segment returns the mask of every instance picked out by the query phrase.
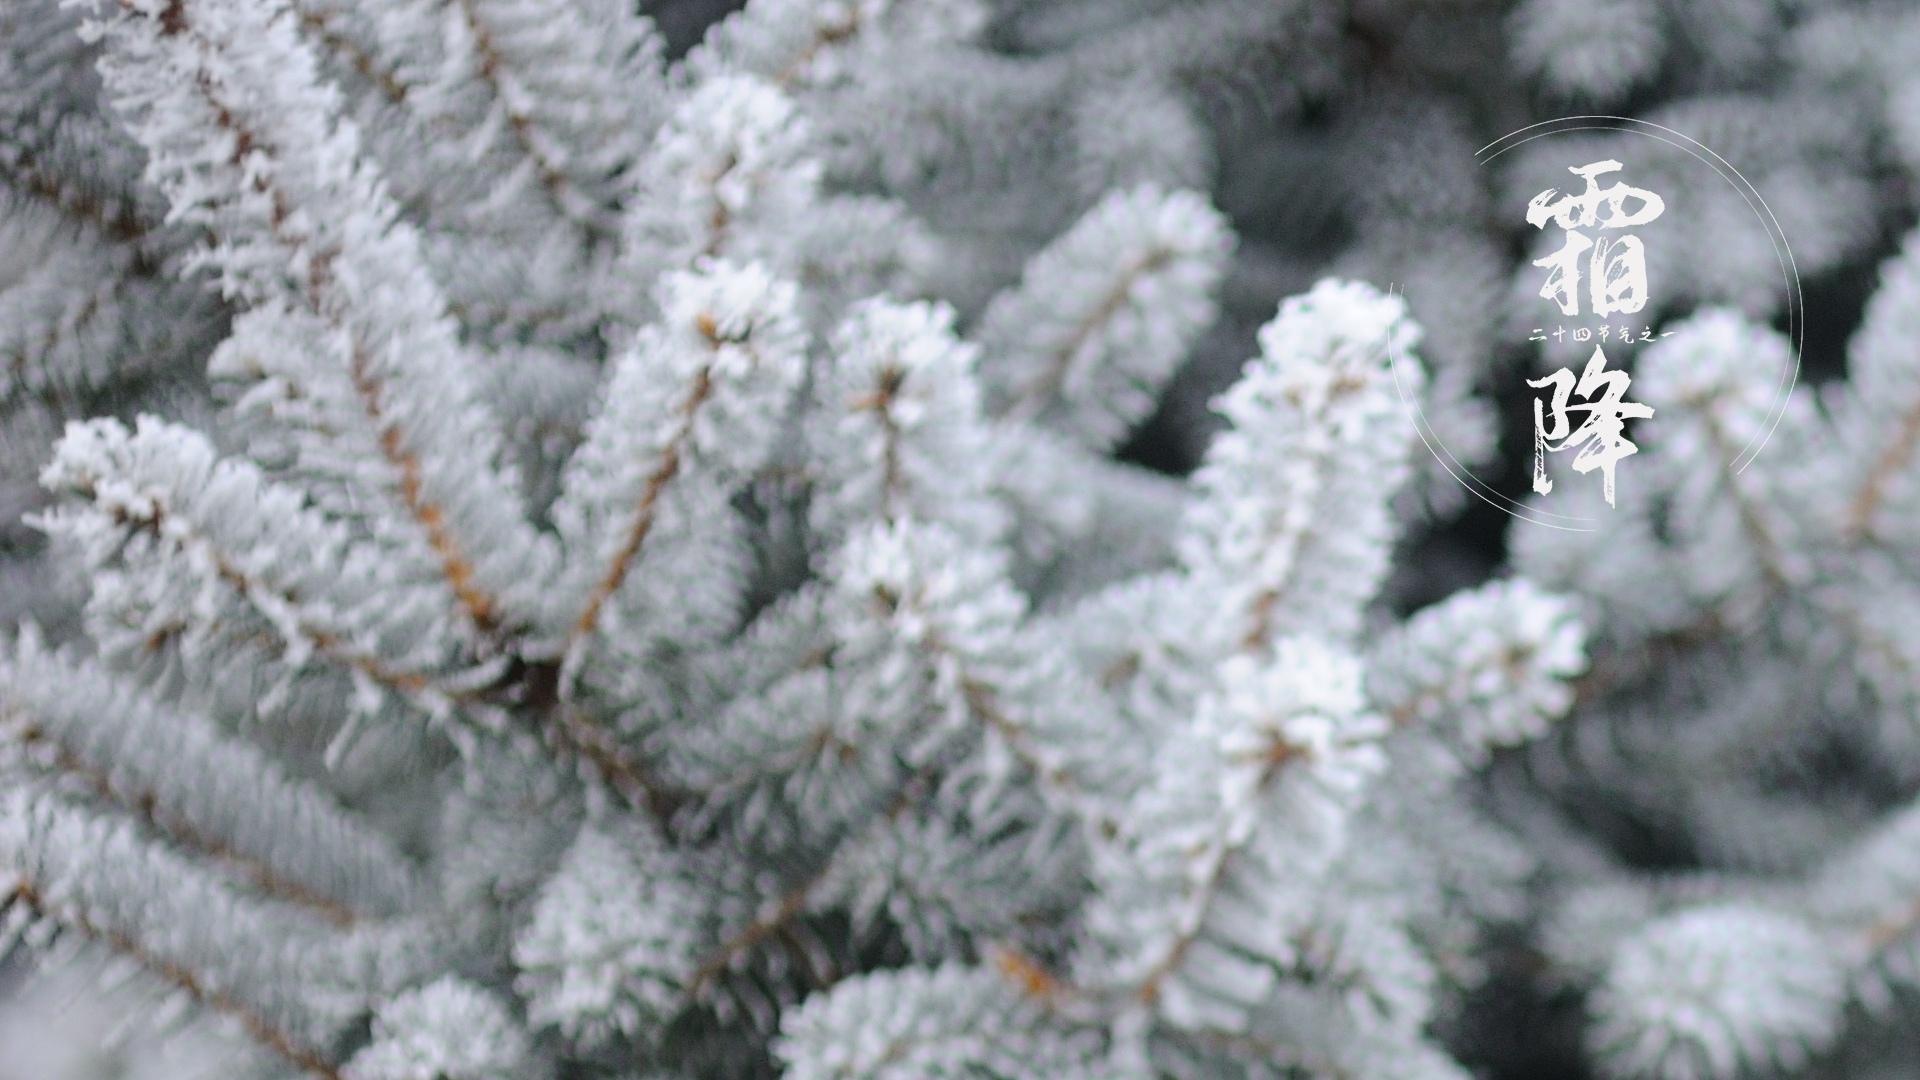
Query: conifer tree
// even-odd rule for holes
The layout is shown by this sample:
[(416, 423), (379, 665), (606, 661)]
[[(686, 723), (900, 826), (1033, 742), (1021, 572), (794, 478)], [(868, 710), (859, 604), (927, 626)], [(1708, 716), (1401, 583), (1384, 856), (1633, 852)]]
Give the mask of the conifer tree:
[[(1838, 377), (1773, 406), (1797, 342), (1770, 324), (1792, 302), (1766, 262), (1737, 256), (1731, 201), (1695, 215), (1653, 268), (1665, 291), (1633, 386), (1658, 407), (1601, 531), (1515, 528), (1491, 573), (1448, 572), (1449, 529), (1481, 512), (1423, 437), (1472, 467), (1492, 461), (1523, 352), (1507, 345), (1534, 282), (1522, 223), (1487, 222), (1561, 161), (1538, 145), (1476, 171), (1477, 132), (1552, 99), (1598, 110), (1634, 100), (1737, 160), (1774, 199), (1808, 277), (1862, 268), (1910, 225), (1920, 23), (1900, 7), (1720, 0), (1713, 15), (1656, 0), (1326, 6), (1299, 0), (750, 0), (690, 41), (668, 41), (666, 5), (590, 0), (21, 0), (0, 12), (0, 520), (0, 723), (0, 976), (0, 1075), (457, 1080), (743, 1076), (1460, 1078), (1515, 1067), (1496, 1042), (1507, 999), (1571, 1001), (1572, 1052), (1540, 1033), (1535, 1052), (1609, 1078), (1862, 1074), (1915, 1052), (1902, 1012), (1916, 976), (1914, 645), (1920, 233), (1885, 260)], [(1659, 170), (1618, 132), (1579, 144)], [(1766, 454), (1727, 467), (1763, 431)]]

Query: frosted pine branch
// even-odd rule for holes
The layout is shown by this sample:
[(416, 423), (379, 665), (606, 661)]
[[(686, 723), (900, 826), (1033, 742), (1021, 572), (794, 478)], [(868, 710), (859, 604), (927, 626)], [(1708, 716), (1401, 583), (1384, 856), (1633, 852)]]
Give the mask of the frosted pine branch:
[(17, 642), (0, 667), (0, 707), (11, 754), (21, 759), (10, 771), (71, 777), (183, 846), (233, 870), (241, 881), (279, 899), (313, 908), (331, 920), (349, 922), (361, 915), (395, 915), (411, 909), (425, 889), (418, 869), (379, 834), (347, 816), (324, 792), (289, 778), (271, 759), (222, 735), (201, 717), (165, 710), (105, 672), (52, 652), (30, 635)]
[(498, 435), (474, 394), (443, 299), (422, 263), (418, 233), (401, 222), (378, 175), (359, 158), (358, 132), (338, 117), (338, 95), (320, 81), (312, 55), (278, 7), (258, 8), (212, 0), (141, 5), (130, 1), (98, 26), (108, 47), (101, 67), (115, 102), (153, 158), (149, 173), (172, 198), (176, 218), (209, 227), (217, 241), (208, 256), (228, 294), (253, 306), (252, 324), (305, 345), (292, 357), (277, 353), (229, 360), (228, 372), (256, 378), (271, 375), (313, 392), (336, 422), (351, 423), (365, 439), (358, 455), (344, 459), (310, 437), (294, 437), (308, 468), (384, 494), (411, 524), (422, 557), (437, 565), (475, 629), (488, 633), (525, 614), (535, 601), (528, 584), (545, 576), (548, 554), (523, 520), (514, 481), (498, 464)]
[(1113, 195), (1094, 207), (1077, 225), (1034, 258), (1021, 285), (994, 299), (983, 316), (979, 334), (989, 360), (986, 375), (996, 412), (1054, 427), (1096, 449), (1108, 449), (1149, 411), (1164, 383), (1214, 316), (1212, 296), (1232, 247), (1218, 214), (1191, 192), (1164, 193), (1150, 186)]
[(1409, 351), (1420, 335), (1400, 300), (1357, 283), (1323, 282), (1307, 295), (1290, 299), (1260, 333), (1262, 355), (1216, 407), (1235, 426), (1215, 442), (1194, 481), (1199, 496), (1180, 537), (1180, 561), (1201, 588), (1216, 592), (1222, 602), (1219, 633), (1235, 647), (1252, 652), (1289, 633), (1312, 632), (1346, 637), (1358, 629), (1361, 608), (1384, 575), (1395, 523), (1386, 503), (1405, 475), (1409, 435), (1395, 390), (1417, 395), (1423, 377)]

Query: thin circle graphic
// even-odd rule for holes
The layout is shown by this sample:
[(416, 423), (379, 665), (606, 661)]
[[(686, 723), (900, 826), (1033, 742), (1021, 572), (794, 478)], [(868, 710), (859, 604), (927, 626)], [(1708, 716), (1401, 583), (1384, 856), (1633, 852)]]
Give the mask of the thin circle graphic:
[[(1787, 289), (1787, 335), (1791, 344), (1790, 361), (1776, 381), (1774, 399), (1763, 427), (1729, 464), (1735, 474), (1743, 472), (1768, 442), (1782, 419), (1799, 376), (1804, 335), (1804, 299), (1796, 262), (1779, 220), (1755, 187), (1739, 170), (1710, 148), (1677, 130), (1636, 118), (1607, 115), (1577, 115), (1544, 121), (1511, 131), (1476, 151), (1475, 161), (1483, 167), (1510, 150), (1540, 138), (1579, 131), (1604, 130), (1638, 134), (1683, 151), (1711, 169), (1740, 195), (1769, 237)], [(1413, 415), (1421, 440), (1446, 472), (1478, 498), (1515, 517), (1552, 528), (1579, 532), (1596, 531), (1599, 519), (1550, 513), (1506, 497), (1475, 477), (1444, 444), (1428, 424), (1418, 402), (1407, 395), (1398, 371), (1399, 358), (1388, 349), (1396, 390)], [(1400, 294), (1396, 283), (1389, 283), (1389, 292)]]

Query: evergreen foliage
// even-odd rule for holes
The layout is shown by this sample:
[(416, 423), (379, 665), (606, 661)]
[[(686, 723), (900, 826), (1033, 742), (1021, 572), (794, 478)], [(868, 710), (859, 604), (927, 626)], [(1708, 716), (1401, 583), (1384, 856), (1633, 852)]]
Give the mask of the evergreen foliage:
[[(1917, 541), (1920, 537), (1920, 233), (1909, 233), (1920, 152), (1920, 20), (1903, 6), (1757, 0), (1322, 5), (1301, 0), (753, 0), (682, 41), (665, 7), (610, 0), (14, 0), (0, 18), (0, 948), (21, 984), (0, 1001), (0, 1076), (476, 1080), (738, 1076), (1451, 1078), (1540, 1067), (1620, 1078), (1869, 1073), (1920, 1052), (1906, 1022), (1920, 971)], [(1523, 221), (1488, 223), (1513, 197), (1558, 182), (1567, 143), (1532, 145), (1480, 171), (1475, 134), (1524, 126), (1544, 101), (1640, 110), (1735, 159), (1774, 204), (1809, 280), (1881, 265), (1843, 362), (1808, 347), (1808, 382), (1776, 416), (1777, 379), (1797, 345), (1774, 325), (1791, 300), (1728, 192), (1715, 187), (1653, 261), (1660, 337), (1634, 361), (1639, 452), (1596, 533), (1520, 527), (1492, 574), (1446, 571), (1449, 540), (1484, 514), (1420, 443), (1436, 435), (1469, 467), (1494, 461), (1500, 401), (1537, 357), (1512, 343), (1536, 285)], [(1527, 1066), (1496, 1038), (1502, 1000), (1567, 1003)], [(1618, 131), (1574, 137), (1658, 185), (1690, 184)]]

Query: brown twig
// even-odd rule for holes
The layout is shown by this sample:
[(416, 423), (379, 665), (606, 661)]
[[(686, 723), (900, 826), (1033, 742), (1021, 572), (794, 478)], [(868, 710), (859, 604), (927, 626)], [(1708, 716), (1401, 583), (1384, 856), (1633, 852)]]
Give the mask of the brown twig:
[(313, 39), (344, 58), (357, 74), (379, 90), (391, 105), (404, 105), (411, 90), (394, 71), (380, 66), (372, 54), (337, 29), (325, 14), (301, 6), (296, 13), (301, 26)]
[[(377, 656), (352, 648), (336, 634), (296, 618), (293, 626), (307, 644), (318, 654), (404, 696), (430, 695), (456, 700), (473, 695), (436, 686), (428, 675), (392, 668)], [(289, 608), (298, 607), (301, 598), (292, 590), (275, 587), (249, 576), (219, 551), (187, 521), (188, 536), (200, 538), (216, 576), (248, 601), (253, 602), (255, 596), (270, 596)], [(127, 528), (146, 531), (157, 538), (164, 535), (163, 523), (171, 513), (156, 500), (144, 516), (135, 517), (117, 508), (111, 513), (116, 523)], [(92, 491), (83, 487), (80, 494), (91, 496)]]
[(893, 363), (889, 363), (880, 370), (878, 383), (873, 391), (854, 400), (850, 406), (856, 411), (874, 412), (881, 427), (882, 441), (881, 469), (882, 477), (880, 516), (884, 521), (893, 522), (898, 518), (901, 509), (898, 505), (904, 485), (901, 460), (902, 431), (893, 410), (906, 378), (906, 372)]
[(46, 745), (51, 751), (51, 768), (80, 780), (102, 798), (124, 807), (152, 832), (164, 834), (179, 844), (231, 869), (264, 895), (312, 911), (332, 924), (344, 928), (356, 921), (356, 914), (345, 904), (284, 876), (260, 858), (238, 851), (224, 842), (207, 835), (165, 810), (157, 793), (150, 789), (131, 789), (124, 783), (117, 783), (109, 773), (91, 765), (39, 727), (29, 725), (15, 735), (22, 746)]
[(356, 339), (350, 364), (350, 378), (364, 411), (377, 430), (380, 453), (399, 473), (398, 493), (408, 515), (420, 526), (457, 601), (482, 634), (492, 636), (501, 630), (498, 603), (479, 585), (474, 564), (449, 529), (442, 508), (424, 494), (420, 457), (405, 446), (399, 427), (386, 419), (380, 384), (371, 374), (369, 353)]
[(319, 1051), (304, 1045), (234, 997), (205, 987), (197, 975), (182, 965), (151, 955), (132, 936), (97, 925), (83, 912), (55, 913), (34, 884), (24, 881), (16, 885), (6, 903), (0, 903), (0, 909), (21, 903), (38, 917), (69, 927), (130, 959), (166, 983), (183, 992), (199, 1004), (233, 1020), (257, 1042), (299, 1069), (323, 1080), (345, 1080), (343, 1073)]
[[(305, 293), (310, 310), (332, 326), (350, 331), (352, 350), (349, 373), (364, 410), (378, 432), (377, 449), (400, 476), (398, 494), (408, 515), (422, 528), (461, 607), (484, 634), (498, 630), (498, 605), (476, 583), (473, 564), (447, 526), (443, 508), (423, 495), (421, 464), (396, 425), (385, 417), (380, 385), (371, 372), (373, 350), (357, 327), (350, 326), (343, 312), (352, 306), (332, 290), (332, 266), (342, 253), (338, 246), (316, 247), (313, 235), (290, 231), (295, 209), (285, 190), (272, 184), (270, 170), (252, 170), (254, 190), (269, 197), (268, 233), (294, 256), (305, 254), (308, 270)], [(272, 150), (259, 134), (243, 123), (218, 93), (214, 82), (202, 70), (193, 82), (214, 114), (215, 126), (233, 138), (228, 164), (245, 172), (248, 158), (255, 150)], [(172, 0), (158, 17), (163, 37), (184, 33), (189, 27), (184, 0)], [(146, 14), (129, 0), (120, 0), (122, 9), (139, 18)]]
[(471, 33), (479, 62), (477, 75), (489, 85), (507, 120), (507, 125), (520, 151), (531, 164), (549, 201), (560, 216), (584, 230), (592, 241), (611, 239), (604, 217), (581, 209), (596, 205), (594, 200), (578, 190), (576, 184), (540, 147), (535, 119), (509, 102), (503, 81), (503, 72), (509, 65), (473, 0), (458, 0), (458, 8)]
[[(635, 514), (621, 545), (603, 572), (570, 630), (567, 645), (569, 651), (596, 629), (605, 606), (624, 583), (657, 520), (658, 505), (667, 488), (679, 474), (699, 409), (708, 401), (713, 389), (711, 370), (703, 367), (696, 376), (690, 393), (678, 410), (679, 424), (643, 487)], [(718, 336), (709, 319), (703, 326), (711, 340)]]
[(1920, 404), (1908, 409), (1890, 442), (1875, 459), (1848, 506), (1842, 535), (1850, 540), (1856, 540), (1868, 534), (1875, 515), (1884, 501), (1892, 483), (1920, 446)]
[[(695, 971), (688, 981), (685, 996), (689, 1001), (695, 1000), (716, 981), (742, 956), (782, 930), (806, 912), (816, 892), (837, 867), (838, 859), (848, 850), (844, 842), (813, 872), (786, 892), (771, 912), (755, 919), (723, 941)], [(929, 766), (912, 772), (901, 781), (884, 807), (861, 825), (884, 819), (897, 819), (917, 804), (918, 796), (932, 772)]]
[(1100, 327), (1121, 310), (1135, 285), (1141, 278), (1166, 266), (1172, 260), (1172, 252), (1157, 247), (1136, 260), (1125, 269), (1098, 305), (1078, 322), (1061, 345), (1052, 351), (1047, 368), (1025, 386), (1016, 401), (1007, 408), (1009, 416), (1030, 417), (1037, 414), (1063, 387), (1075, 355)]

